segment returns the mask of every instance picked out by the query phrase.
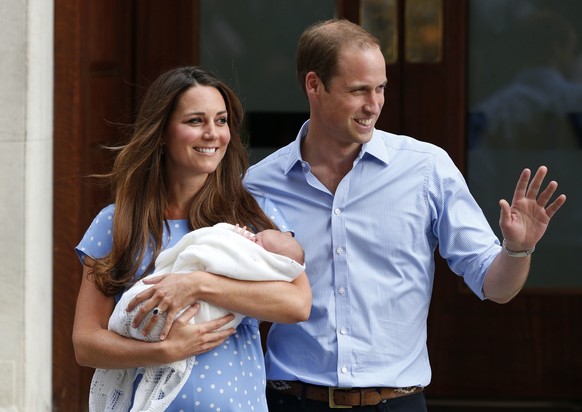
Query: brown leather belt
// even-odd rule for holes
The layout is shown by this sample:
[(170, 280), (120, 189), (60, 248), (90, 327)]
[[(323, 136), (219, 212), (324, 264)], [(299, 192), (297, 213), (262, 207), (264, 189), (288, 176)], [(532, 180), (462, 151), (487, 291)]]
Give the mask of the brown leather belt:
[(382, 387), (372, 388), (340, 388), (321, 386), (309, 384), (298, 381), (267, 381), (267, 387), (292, 396), (301, 397), (311, 400), (328, 403), (330, 408), (350, 408), (354, 406), (369, 406), (376, 405), (383, 401), (409, 395), (420, 392), (424, 389), (418, 386), (399, 388)]

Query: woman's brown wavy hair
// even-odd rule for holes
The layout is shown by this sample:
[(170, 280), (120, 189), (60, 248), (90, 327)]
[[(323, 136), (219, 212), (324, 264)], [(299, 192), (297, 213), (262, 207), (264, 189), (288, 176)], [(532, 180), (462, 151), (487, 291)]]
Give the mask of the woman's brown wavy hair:
[(100, 290), (109, 297), (121, 292), (128, 284), (132, 283), (146, 251), (151, 246), (153, 257), (145, 273), (150, 273), (162, 246), (163, 225), (167, 225), (164, 214), (168, 204), (164, 168), (163, 140), (167, 125), (181, 96), (189, 89), (198, 85), (214, 87), (220, 92), (225, 101), (231, 138), (226, 153), (215, 171), (211, 173), (193, 201), (189, 213), (190, 229), (205, 227), (221, 222), (245, 225), (257, 231), (275, 227), (272, 221), (266, 216), (252, 196), (244, 189), (241, 179), (249, 165), (247, 152), (240, 135), (243, 119), (243, 108), (235, 93), (226, 85), (209, 72), (199, 67), (179, 67), (164, 73), (153, 82), (143, 98), (133, 126), (133, 131), (128, 143), (113, 149), (119, 151), (111, 172), (101, 176), (109, 180), (115, 200), (115, 209), (113, 225), (113, 245), (109, 254), (93, 264), (93, 279)]

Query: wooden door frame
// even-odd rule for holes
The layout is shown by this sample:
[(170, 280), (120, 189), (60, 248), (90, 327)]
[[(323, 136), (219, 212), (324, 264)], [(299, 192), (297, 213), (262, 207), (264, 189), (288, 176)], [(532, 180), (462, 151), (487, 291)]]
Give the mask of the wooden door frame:
[(81, 265), (73, 251), (97, 211), (110, 202), (109, 191), (97, 186), (85, 176), (109, 170), (112, 161), (101, 145), (120, 143), (126, 137), (114, 123), (131, 123), (131, 118), (142, 92), (161, 71), (174, 66), (196, 64), (198, 60), (198, 0), (174, 0), (171, 5), (155, 0), (104, 0), (96, 2), (73, 2), (66, 0), (55, 0), (54, 95), (54, 199), (53, 225), (54, 229), (53, 279), (53, 411), (83, 411), (87, 409), (90, 379), (94, 370), (81, 367), (76, 363), (71, 339), (76, 299), (81, 278)]

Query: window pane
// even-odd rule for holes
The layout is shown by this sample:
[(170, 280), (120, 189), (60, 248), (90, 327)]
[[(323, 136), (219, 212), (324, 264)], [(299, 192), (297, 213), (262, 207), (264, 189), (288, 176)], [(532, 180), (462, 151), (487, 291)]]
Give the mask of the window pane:
[(415, 63), (437, 63), (441, 61), (442, 54), (443, 10), (442, 0), (407, 0), (405, 3), (405, 28), (406, 34), (405, 38), (406, 62)]
[(307, 111), (307, 103), (298, 83), (295, 73), (295, 53), (299, 36), (308, 25), (318, 20), (333, 18), (335, 11), (335, 0), (268, 0), (201, 0), (201, 20), (200, 61), (203, 66), (211, 69), (237, 91), (247, 110), (252, 111), (269, 111), (280, 112)]
[(383, 54), (387, 64), (396, 62), (398, 58), (398, 28), (397, 5), (397, 0), (361, 0), (360, 5), (360, 25), (375, 35), (380, 41)]
[(484, 210), (492, 226), (501, 238), (498, 227), (499, 210), (498, 199), (504, 198), (511, 202), (515, 183), (522, 169), (528, 167), (534, 172), (541, 165), (548, 165), (549, 175), (545, 183), (555, 179), (560, 184), (559, 193), (565, 193), (569, 199), (552, 221), (548, 231), (536, 250), (528, 287), (559, 287), (582, 286), (582, 276), (578, 256), (582, 250), (582, 192), (579, 179), (582, 174), (582, 53), (580, 42), (582, 31), (582, 2), (574, 0), (514, 0), (492, 1), (470, 0), (468, 150), (468, 181), (473, 193)]

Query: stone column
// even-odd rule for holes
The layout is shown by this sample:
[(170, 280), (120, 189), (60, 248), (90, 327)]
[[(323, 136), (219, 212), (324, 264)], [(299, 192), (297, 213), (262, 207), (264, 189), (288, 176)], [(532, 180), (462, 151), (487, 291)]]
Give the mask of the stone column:
[(53, 60), (53, 2), (45, 0), (0, 0), (0, 287), (0, 412), (27, 411), (51, 411), (52, 287), (52, 198)]

